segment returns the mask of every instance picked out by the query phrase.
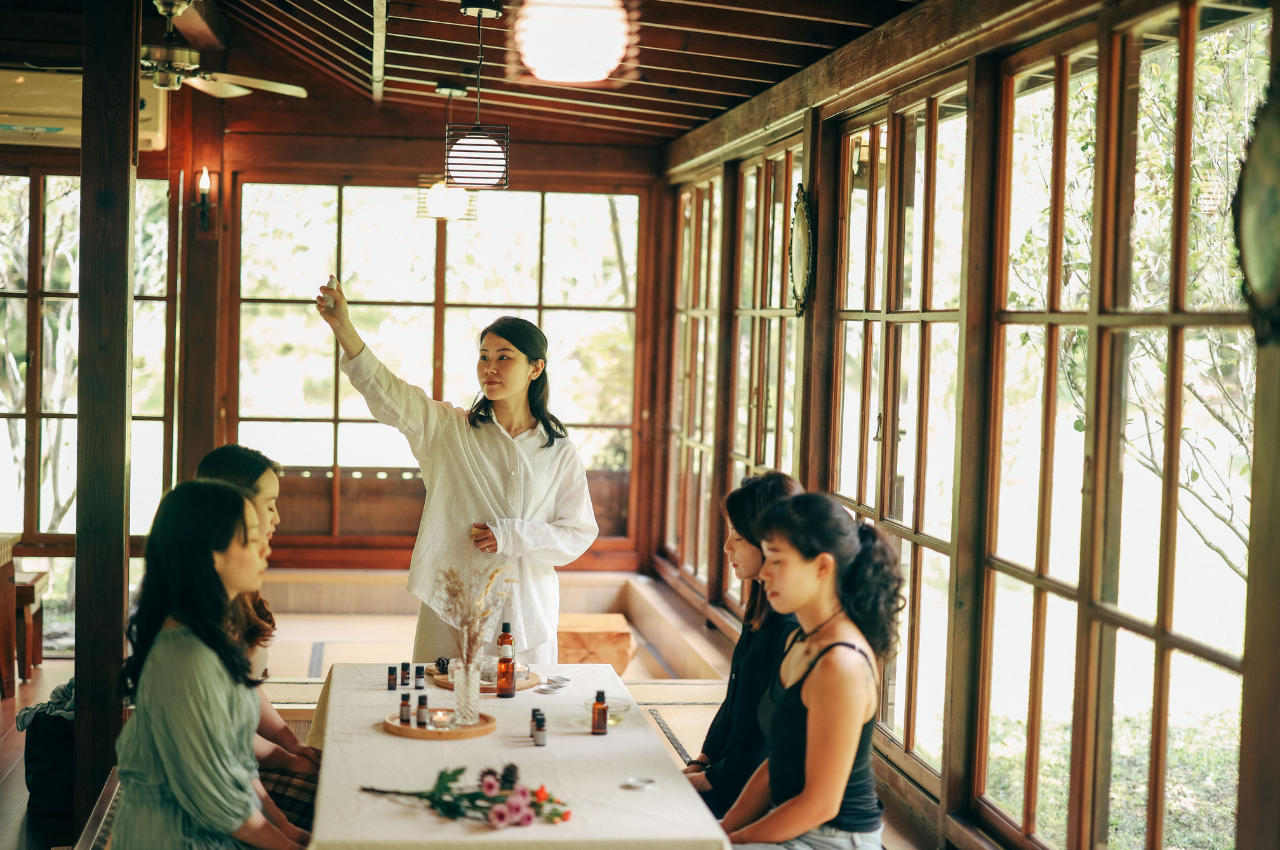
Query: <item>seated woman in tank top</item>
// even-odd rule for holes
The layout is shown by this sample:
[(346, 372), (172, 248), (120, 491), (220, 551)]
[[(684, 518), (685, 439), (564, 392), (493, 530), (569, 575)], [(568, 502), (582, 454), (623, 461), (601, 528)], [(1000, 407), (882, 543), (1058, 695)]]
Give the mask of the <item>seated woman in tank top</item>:
[(822, 494), (802, 494), (776, 504), (753, 525), (766, 558), (759, 574), (769, 602), (779, 614), (795, 614), (800, 626), (790, 636), (778, 675), (773, 678), (760, 703), (759, 719), (766, 738), (766, 757), (721, 823), (734, 845), (754, 848), (781, 845), (789, 850), (872, 850), (880, 847), (882, 805), (876, 795), (871, 762), (871, 739), (878, 703), (877, 658), (888, 658), (895, 650), (898, 616), (904, 604), (899, 563), (883, 536), (869, 524), (855, 520), (836, 499)]

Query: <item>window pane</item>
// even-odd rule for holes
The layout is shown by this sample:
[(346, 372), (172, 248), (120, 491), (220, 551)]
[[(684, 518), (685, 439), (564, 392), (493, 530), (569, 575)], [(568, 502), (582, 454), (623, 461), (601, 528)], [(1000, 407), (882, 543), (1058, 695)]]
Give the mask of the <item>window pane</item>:
[(1037, 514), (1042, 442), (1041, 435), (1045, 345), (1044, 327), (1011, 325), (1005, 328), (1005, 352), (1002, 417), (998, 519), (996, 553), (1029, 568), (1036, 567)]
[(135, 300), (134, 305), (132, 391), (132, 415), (157, 416), (164, 414), (165, 386), (166, 302)]
[(868, 300), (868, 309), (875, 309), (883, 296), (886, 266), (885, 261), (887, 201), (886, 190), (889, 165), (889, 153), (887, 149), (887, 128), (883, 125), (878, 125), (870, 129), (877, 148), (878, 163), (874, 177), (875, 181), (876, 209), (874, 230), (871, 236), (874, 253), (874, 264), (870, 278), (871, 282)]
[(26, 291), (29, 265), (30, 181), (27, 177), (0, 175), (0, 291)]
[(0, 528), (13, 532), (22, 530), (24, 525), (25, 432), (26, 424), (23, 419), (6, 418), (0, 420)]
[(784, 159), (769, 162), (769, 167), (772, 178), (769, 232), (770, 236), (768, 278), (763, 307), (780, 307), (785, 303), (783, 294), (789, 285), (787, 280), (786, 243), (789, 216), (790, 188)]
[(915, 323), (894, 325), (892, 332), (895, 336), (899, 360), (897, 385), (894, 389), (892, 401), (896, 408), (896, 434), (892, 435), (894, 442), (889, 446), (894, 474), (892, 483), (893, 495), (886, 507), (885, 516), (912, 528), (914, 516), (916, 457), (918, 426), (920, 343), (920, 326)]
[(78, 289), (79, 218), (80, 182), (78, 177), (60, 176), (46, 177), (44, 221), (44, 286), (47, 291), (74, 291)]
[(1127, 373), (1121, 460), (1122, 488), (1118, 590), (1117, 605), (1127, 611), (1154, 622), (1156, 611), (1159, 542), (1162, 496), (1162, 475), (1165, 433), (1165, 372), (1168, 354), (1168, 332), (1163, 330), (1134, 330), (1118, 335), (1116, 348), (1124, 352), (1124, 368)]
[(936, 771), (940, 772), (942, 761), (948, 621), (949, 609), (949, 557), (927, 548), (920, 546), (922, 559), (920, 587), (919, 632), (915, 712), (915, 752)]
[(858, 499), (858, 461), (860, 448), (863, 365), (863, 336), (864, 322), (845, 322), (844, 328), (843, 370), (842, 375), (842, 407), (840, 413), (840, 448), (837, 492), (851, 499)]
[[(352, 322), (375, 355), (397, 376), (413, 385), (420, 387), (430, 397), (433, 378), (433, 358), (434, 308), (366, 306), (353, 305), (349, 308)], [(340, 378), (339, 383), (339, 415), (344, 418), (362, 418), (370, 416), (367, 404), (346, 378)]]
[(869, 201), (871, 186), (870, 154), (871, 131), (867, 129), (853, 135), (849, 142), (850, 192), (848, 202), (848, 221), (845, 278), (845, 308), (857, 310), (865, 307), (866, 289), (866, 256)]
[(1189, 309), (1220, 310), (1244, 310), (1231, 207), (1246, 142), (1251, 134), (1254, 113), (1264, 99), (1269, 73), (1269, 47), (1272, 26), (1268, 15), (1223, 28), (1223, 19), (1241, 14), (1206, 8), (1200, 10), (1202, 35), (1196, 42), (1192, 126), (1187, 304)]
[(334, 186), (318, 186), (271, 184), (247, 184), (242, 187), (241, 276), (241, 297), (314, 299), (318, 289), (336, 270), (338, 188)]
[(718, 387), (718, 335), (719, 321), (713, 317), (705, 321), (705, 344), (703, 348), (705, 375), (705, 395), (703, 405), (703, 441), (711, 444), (715, 444), (716, 410), (719, 396)]
[(1111, 735), (1109, 812), (1099, 813), (1109, 824), (1109, 847), (1113, 850), (1143, 850), (1146, 843), (1148, 785), (1150, 766), (1152, 699), (1154, 672), (1154, 648), (1150, 642), (1131, 633), (1104, 628), (1103, 634), (1115, 634), (1115, 666), (1113, 708)]
[(785, 336), (783, 357), (782, 422), (781, 470), (792, 474), (796, 474), (799, 431), (802, 415), (802, 407), (798, 380), (802, 371), (803, 319), (789, 318), (784, 320)]
[(1165, 818), (1164, 841), (1165, 847), (1233, 847), (1236, 833), (1236, 806), (1239, 782), (1241, 679), (1238, 675), (1179, 652), (1173, 652), (1171, 662), (1165, 784)]
[(936, 155), (931, 309), (952, 309), (959, 306), (963, 263), (965, 159), (966, 154), (967, 96), (963, 91), (940, 100), (938, 108), (937, 148)]
[(1186, 334), (1180, 463), (1173, 628), (1237, 655), (1242, 654), (1248, 567), (1248, 551), (1256, 373), (1256, 349), (1249, 328), (1188, 328)]
[(1178, 80), (1178, 21), (1176, 17), (1147, 25), (1145, 32), (1133, 36), (1141, 44), (1142, 54), (1138, 78), (1138, 91), (1134, 201), (1130, 230), (1131, 271), (1127, 289), (1122, 276), (1117, 289), (1117, 308), (1137, 311), (1160, 310), (1168, 307), (1173, 230), (1173, 182), (1176, 126), (1172, 117), (1176, 115)]
[[(792, 151), (792, 168), (787, 199), (787, 210), (788, 220), (791, 221), (794, 210), (796, 187), (804, 183), (803, 170), (803, 148), (797, 148)], [(788, 254), (784, 253), (784, 268), (782, 274), (783, 279), (784, 305), (790, 307), (795, 305), (790, 274), (790, 263)]]
[[(550, 310), (543, 314), (543, 329), (549, 344), (547, 373), (551, 388), (551, 408), (563, 422), (631, 424), (633, 407), (635, 344), (635, 314), (618, 312)], [(711, 364), (708, 384), (714, 380), (714, 363)], [(708, 341), (710, 348), (715, 346), (713, 335)]]
[(765, 406), (763, 427), (764, 435), (764, 443), (763, 456), (756, 461), (772, 468), (775, 463), (778, 434), (777, 420), (779, 397), (779, 383), (781, 319), (767, 319), (764, 323), (767, 329), (766, 355), (765, 372), (763, 377)]
[(637, 277), (637, 256), (639, 197), (634, 195), (600, 195), (547, 193), (546, 198), (546, 217), (543, 254), (544, 301), (548, 304), (634, 306)]
[(536, 192), (504, 192), (478, 192), (477, 220), (473, 222), (451, 221), (448, 226), (446, 285), (446, 299), (452, 303), (500, 304), (536, 304), (538, 300), (538, 274), (540, 235), (541, 195)]
[(437, 218), (417, 218), (417, 190), (409, 188), (361, 187), (342, 187), (342, 276), (345, 294), (352, 300), (432, 302), (435, 297), (435, 281)]
[(742, 264), (739, 282), (738, 306), (744, 308), (754, 307), (756, 255), (758, 173), (760, 168), (754, 167), (745, 170), (743, 186), (743, 203), (741, 260)]
[[(479, 332), (501, 316), (511, 315), (536, 323), (538, 319), (536, 310), (471, 307), (467, 308), (446, 308), (445, 327), (444, 400), (460, 407), (469, 408), (479, 391), (478, 369)], [(559, 402), (564, 394), (556, 395), (559, 363), (553, 357), (548, 364), (548, 376), (552, 387), (551, 410), (564, 421), (570, 421), (561, 416)], [(557, 341), (548, 333), (548, 342), (553, 348)]]
[(632, 435), (630, 429), (570, 428), (570, 438), (577, 447), (587, 471), (587, 480), (600, 537), (625, 537), (627, 533), (630, 497)]
[(169, 184), (167, 180), (137, 179), (135, 186), (135, 215), (134, 232), (135, 254), (135, 295), (164, 295), (167, 291), (169, 235)]
[(668, 549), (672, 554), (678, 553), (680, 545), (679, 523), (682, 507), (680, 500), (680, 483), (683, 471), (684, 450), (679, 437), (673, 435), (668, 445), (665, 542)]
[(693, 317), (689, 319), (690, 331), (690, 347), (689, 351), (692, 361), (689, 368), (690, 384), (689, 437), (701, 441), (703, 433), (703, 414), (705, 398), (706, 358), (706, 343), (705, 336), (708, 319)]
[(676, 300), (678, 309), (687, 309), (690, 305), (690, 294), (694, 288), (694, 281), (692, 277), (693, 263), (693, 206), (695, 193), (681, 195), (680, 208), (680, 266), (677, 284), (677, 295)]
[(927, 141), (927, 113), (924, 109), (904, 115), (902, 125), (904, 136), (904, 169), (911, 169), (902, 186), (903, 221), (901, 293), (898, 309), (905, 310), (921, 309), (924, 265), (924, 234), (926, 196), (925, 185), (925, 173), (928, 154)]
[(1050, 593), (1046, 601), (1045, 635), (1036, 820), (1036, 831), (1039, 838), (1057, 848), (1067, 848), (1068, 803), (1070, 786), (1071, 745), (1074, 698), (1074, 681), (1077, 611), (1074, 603)]
[(1045, 310), (1047, 302), (1051, 170), (1053, 161), (1054, 70), (1050, 68), (1015, 78), (1014, 83), (1015, 98), (1013, 123), (1008, 246), (1007, 307), (1013, 310)]
[(237, 443), (256, 449), (286, 467), (308, 467), (329, 470), (334, 462), (334, 426), (327, 422), (266, 422), (242, 421), (238, 424)]
[(697, 303), (699, 307), (706, 308), (716, 304), (710, 296), (711, 280), (709, 272), (712, 261), (712, 221), (714, 215), (710, 190), (703, 188), (698, 193), (700, 198), (699, 227), (698, 231), (700, 248), (698, 253), (699, 259), (698, 278), (699, 282)]
[(689, 359), (691, 324), (687, 314), (681, 313), (677, 315), (674, 337), (672, 395), (672, 413), (671, 426), (682, 435), (687, 435), (687, 430), (685, 425), (686, 399), (690, 381), (690, 364)]
[(1091, 52), (1071, 58), (1067, 97), (1067, 140), (1065, 152), (1063, 259), (1061, 291), (1061, 309), (1071, 311), (1088, 309), (1092, 248), (1094, 161), (1096, 146), (1097, 73), (1097, 56)]
[(379, 468), (399, 470), (403, 469), (416, 470), (420, 464), (414, 457), (406, 438), (392, 427), (379, 423), (357, 423), (343, 422), (338, 425), (338, 465), (345, 468)]
[(720, 302), (722, 226), (723, 220), (723, 194), (721, 180), (718, 176), (712, 179), (709, 192), (711, 204), (711, 220), (708, 227), (708, 249), (705, 254), (707, 271), (707, 306), (713, 309), (718, 309)]
[[(878, 721), (900, 742), (904, 741), (907, 709), (906, 701), (909, 677), (909, 666), (910, 602), (898, 618), (898, 642), (896, 655), (884, 661), (884, 709)], [(912, 574), (911, 561), (912, 544), (890, 535), (899, 551), (901, 573), (903, 577), (902, 592), (904, 600), (910, 600), (912, 592), (911, 583)]]
[(0, 355), (0, 412), (22, 412), (26, 409), (27, 341), (28, 326), (27, 319), (28, 303), (25, 298), (2, 298), (0, 302), (0, 342), (4, 343)]
[(864, 452), (865, 466), (861, 497), (862, 503), (873, 507), (877, 505), (879, 497), (880, 448), (882, 441), (883, 421), (881, 413), (880, 376), (882, 365), (880, 353), (880, 322), (867, 322), (866, 332), (870, 339), (868, 348), (870, 361), (869, 378), (864, 396), (868, 423)]
[(78, 329), (78, 303), (77, 299), (55, 298), (46, 298), (42, 305), (43, 336), (42, 345), (42, 411), (73, 413), (77, 411), (79, 338)]
[(1058, 332), (1058, 352), (1054, 446), (1052, 461), (1053, 472), (1048, 561), (1048, 574), (1074, 584), (1078, 581), (1081, 545), (1080, 536), (1083, 501), (1082, 493), (1085, 457), (1085, 407), (1087, 380), (1088, 334), (1087, 328), (1059, 327)]
[(164, 488), (163, 452), (164, 446), (164, 423), (159, 421), (131, 421), (130, 473), (130, 534), (141, 535), (148, 534)]
[(316, 312), (312, 304), (275, 304), (243, 303), (241, 307), (240, 336), (239, 412), (242, 417), (264, 416), (309, 418), (314, 417), (332, 418), (333, 408), (335, 343), (331, 331)]
[(751, 402), (753, 398), (751, 380), (751, 372), (753, 360), (752, 335), (753, 319), (749, 317), (740, 317), (735, 320), (738, 330), (736, 365), (737, 373), (735, 391), (736, 397), (733, 451), (744, 455), (748, 453), (748, 445), (750, 426)]
[(957, 422), (956, 400), (959, 389), (959, 328), (957, 324), (929, 324), (929, 373), (928, 432), (926, 436), (925, 503), (921, 527), (924, 532), (944, 541), (950, 541), (953, 498), (952, 482), (954, 474)]
[(1025, 782), (1027, 718), (1029, 699), (1030, 650), (1031, 646), (1033, 594), (1031, 586), (998, 572), (994, 577), (996, 584), (990, 680), (987, 769), (984, 794), (997, 804), (1016, 822), (1022, 822)]
[(77, 422), (73, 419), (49, 419), (41, 422), (39, 517), (39, 530), (45, 533), (74, 533), (76, 524), (75, 501), (77, 482)]

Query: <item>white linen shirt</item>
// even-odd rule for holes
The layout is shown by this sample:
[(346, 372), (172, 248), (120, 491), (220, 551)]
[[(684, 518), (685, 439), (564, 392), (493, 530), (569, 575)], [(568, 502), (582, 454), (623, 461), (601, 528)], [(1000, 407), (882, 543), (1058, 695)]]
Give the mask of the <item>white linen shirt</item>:
[[(585, 553), (598, 534), (584, 466), (572, 441), (558, 438), (552, 447), (543, 448), (548, 436), (541, 425), (514, 438), (494, 421), (471, 427), (465, 410), (429, 398), (426, 392), (393, 375), (367, 347), (354, 358), (342, 357), (341, 366), (377, 420), (397, 428), (407, 439), (420, 467), (426, 492), (424, 508), (411, 561), (408, 589), (449, 623), (438, 594), (437, 577), (447, 566), (471, 564), (483, 571), (509, 564), (515, 568), (501, 577), (519, 579), (519, 584), (506, 584), (516, 651), (528, 650), (554, 638), (558, 627), (559, 591), (555, 567), (570, 563)], [(497, 541), (496, 555), (478, 553), (468, 535), (476, 522), (488, 523)], [(485, 638), (489, 641), (499, 622), (488, 623)]]

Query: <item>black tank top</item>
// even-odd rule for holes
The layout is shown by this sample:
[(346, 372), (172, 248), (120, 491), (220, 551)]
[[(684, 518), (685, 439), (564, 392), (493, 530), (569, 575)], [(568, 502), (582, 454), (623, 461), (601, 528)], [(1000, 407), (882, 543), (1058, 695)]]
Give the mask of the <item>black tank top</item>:
[[(807, 737), (807, 709), (801, 698), (801, 688), (816, 664), (829, 650), (840, 646), (849, 647), (871, 660), (861, 648), (851, 643), (840, 642), (825, 646), (810, 663), (804, 674), (790, 687), (784, 688), (777, 673), (772, 676), (770, 686), (761, 700), (758, 716), (766, 737), (772, 802), (776, 806), (800, 794), (804, 787)], [(874, 717), (862, 727), (854, 761), (837, 816), (823, 825), (850, 832), (872, 832), (880, 827), (883, 805), (876, 794), (871, 755), (871, 742), (875, 722)]]

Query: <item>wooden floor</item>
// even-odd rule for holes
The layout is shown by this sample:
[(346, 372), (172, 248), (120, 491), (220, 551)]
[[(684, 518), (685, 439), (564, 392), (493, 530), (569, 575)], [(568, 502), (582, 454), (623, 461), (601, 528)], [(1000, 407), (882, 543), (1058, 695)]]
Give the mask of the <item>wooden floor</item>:
[(17, 732), (15, 725), (16, 712), (21, 708), (46, 701), (54, 688), (69, 681), (74, 674), (74, 661), (47, 659), (41, 667), (33, 670), (33, 676), (27, 683), (19, 685), (17, 698), (0, 700), (0, 850), (42, 850), (73, 845), (76, 838), (67, 819), (53, 819), (30, 815), (26, 811), (28, 795), (25, 782), (24, 757), (25, 733)]

